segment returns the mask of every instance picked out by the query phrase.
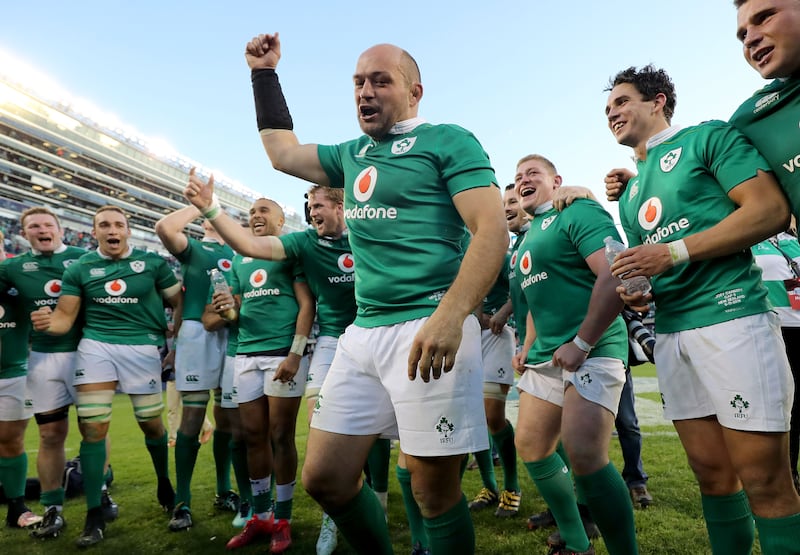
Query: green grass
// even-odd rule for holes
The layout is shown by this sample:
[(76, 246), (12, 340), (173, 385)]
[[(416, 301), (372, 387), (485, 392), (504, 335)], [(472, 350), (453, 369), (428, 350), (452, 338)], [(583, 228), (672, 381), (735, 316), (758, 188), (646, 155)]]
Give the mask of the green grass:
[[(112, 449), (111, 459), (116, 477), (110, 492), (120, 507), (120, 518), (107, 527), (105, 541), (88, 552), (100, 554), (137, 555), (168, 552), (200, 554), (225, 552), (225, 543), (236, 532), (230, 525), (231, 513), (216, 513), (212, 507), (215, 481), (211, 445), (201, 447), (193, 483), (193, 504), (194, 527), (188, 532), (172, 533), (167, 530), (168, 517), (161, 513), (155, 498), (155, 481), (149, 457), (126, 396), (118, 395), (114, 401), (114, 414), (111, 427)], [(653, 507), (635, 512), (641, 554), (710, 554), (700, 507), (699, 493), (670, 423), (645, 426), (644, 465), (650, 477), (649, 487), (655, 499)], [(529, 532), (525, 525), (526, 516), (544, 509), (545, 506), (520, 462), (519, 468), (523, 495), (520, 517), (500, 521), (490, 512), (474, 514), (478, 553), (503, 555), (546, 553), (545, 540), (550, 531)], [(46, 542), (34, 541), (24, 531), (4, 529), (0, 533), (0, 554), (30, 554), (79, 553), (73, 542), (83, 526), (85, 507), (83, 497), (67, 501), (65, 509), (68, 528), (60, 538)], [(292, 554), (313, 554), (322, 512), (297, 482), (294, 505)], [(390, 476), (389, 525), (396, 554), (409, 553), (410, 545), (401, 496), (393, 471)], [(464, 490), (470, 499), (481, 488), (478, 471), (468, 471), (464, 478)], [(35, 475), (36, 426), (32, 420), (27, 432), (31, 475)], [(301, 462), (305, 451), (307, 428), (305, 410), (301, 409), (297, 441)], [(77, 455), (79, 435), (73, 426), (67, 444), (69, 457)], [(612, 438), (611, 459), (622, 468), (618, 442)], [(262, 544), (238, 550), (243, 554), (268, 552), (268, 546)], [(342, 555), (353, 553), (340, 536), (340, 546), (336, 553)], [(633, 373), (638, 376), (650, 376), (650, 367), (638, 366)], [(597, 554), (607, 554), (602, 541), (596, 541)], [(393, 450), (392, 469), (398, 452)], [(38, 501), (30, 505), (39, 511)]]

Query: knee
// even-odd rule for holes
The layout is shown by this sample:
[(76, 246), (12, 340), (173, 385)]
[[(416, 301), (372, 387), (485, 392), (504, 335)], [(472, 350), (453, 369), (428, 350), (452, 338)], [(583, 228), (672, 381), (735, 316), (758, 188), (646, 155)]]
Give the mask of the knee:
[(302, 469), (301, 480), (304, 488), (309, 495), (322, 505), (326, 506), (336, 499), (336, 485), (340, 482), (328, 472), (321, 472), (312, 465), (304, 464)]
[(711, 457), (689, 457), (688, 461), (691, 468), (699, 485), (701, 493), (708, 495), (726, 495), (738, 491), (741, 487), (741, 483), (737, 474), (731, 465)]
[(67, 420), (63, 420), (39, 425), (39, 429), (40, 449), (44, 449), (63, 448), (64, 443), (66, 438), (68, 429)]

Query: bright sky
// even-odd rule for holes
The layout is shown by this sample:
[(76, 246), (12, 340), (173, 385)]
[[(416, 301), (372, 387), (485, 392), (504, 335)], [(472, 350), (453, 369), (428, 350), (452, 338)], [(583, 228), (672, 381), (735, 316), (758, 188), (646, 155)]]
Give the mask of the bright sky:
[(607, 79), (623, 67), (652, 63), (667, 70), (675, 82), (679, 99), (673, 124), (690, 125), (708, 119), (727, 119), (740, 102), (765, 83), (745, 62), (735, 36), (736, 12), (731, 0), (607, 1), (447, 1), (363, 2), (319, 0), (284, 2), (155, 1), (84, 0), (66, 3), (47, 0), (36, 2), (11, 2), (4, 5), (0, 48), (38, 69), (71, 94), (113, 114), (145, 137), (169, 143), (177, 152), (286, 205), (301, 208), (306, 184), (272, 170), (257, 135), (248, 69), (243, 54), (245, 43), (256, 34), (280, 31), (283, 55), (278, 69), (300, 142), (336, 143), (359, 136), (351, 79), (359, 53), (375, 43), (390, 42), (407, 49), (420, 64), (424, 93), (419, 115), (434, 123), (456, 123), (474, 132), (489, 154), (501, 186), (512, 181), (518, 158), (535, 151), (552, 159), (567, 183), (587, 186), (604, 199), (603, 175), (612, 167), (631, 166), (630, 149), (617, 145), (607, 128), (604, 113)]

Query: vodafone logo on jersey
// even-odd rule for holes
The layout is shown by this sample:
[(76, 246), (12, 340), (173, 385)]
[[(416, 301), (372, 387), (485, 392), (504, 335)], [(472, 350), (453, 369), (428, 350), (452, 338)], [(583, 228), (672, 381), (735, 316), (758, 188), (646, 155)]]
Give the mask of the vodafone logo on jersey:
[(44, 286), (44, 293), (50, 297), (59, 297), (61, 293), (62, 288), (61, 284), (61, 280), (57, 279), (47, 281)]
[(512, 254), (510, 260), (509, 265), (512, 271), (515, 268), (517, 259), (518, 251), (515, 250)]
[(249, 280), (250, 285), (254, 288), (258, 288), (262, 287), (266, 284), (268, 275), (266, 271), (262, 269), (258, 269), (251, 273)]
[(124, 294), (127, 289), (127, 285), (125, 281), (121, 279), (117, 279), (105, 283), (104, 288), (107, 294), (113, 296), (120, 296)]
[(354, 270), (354, 259), (350, 253), (345, 253), (340, 256), (337, 261), (337, 264), (340, 270), (346, 273), (352, 273)]
[(259, 269), (252, 272), (249, 278), (249, 282), (253, 289), (253, 290), (245, 292), (243, 296), (244, 299), (250, 299), (265, 296), (276, 296), (281, 294), (279, 288), (271, 288), (263, 287), (267, 284), (268, 275), (266, 271), (262, 269)]
[(522, 256), (519, 264), (520, 270), (523, 275), (527, 275), (531, 272), (532, 268), (532, 259), (529, 251), (525, 251)]
[(661, 218), (662, 212), (662, 205), (660, 199), (657, 197), (651, 197), (644, 202), (641, 206), (638, 213), (638, 222), (642, 229), (648, 231), (657, 226)]
[(232, 264), (231, 260), (227, 259), (219, 259), (217, 262), (217, 266), (220, 271), (226, 272), (230, 270), (232, 266)]
[(355, 199), (360, 202), (365, 202), (370, 199), (374, 191), (377, 180), (377, 170), (374, 166), (370, 166), (361, 172), (360, 171), (353, 184), (353, 191)]

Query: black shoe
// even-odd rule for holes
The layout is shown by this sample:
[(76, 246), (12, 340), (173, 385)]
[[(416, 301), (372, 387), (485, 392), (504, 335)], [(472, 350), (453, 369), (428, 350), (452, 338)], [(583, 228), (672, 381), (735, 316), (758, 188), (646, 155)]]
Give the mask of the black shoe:
[(109, 495), (107, 490), (103, 490), (101, 494), (101, 505), (104, 521), (108, 523), (114, 521), (118, 516), (119, 512), (119, 508), (118, 506)]
[(89, 547), (98, 543), (104, 539), (104, 534), (105, 524), (102, 513), (102, 509), (98, 507), (90, 510), (87, 514), (86, 521), (83, 531), (76, 541), (77, 547), (82, 548)]
[(233, 491), (228, 491), (220, 495), (215, 495), (214, 508), (235, 513), (239, 510), (239, 495)]
[(61, 514), (55, 506), (51, 506), (45, 512), (41, 523), (30, 532), (30, 536), (36, 539), (48, 539), (58, 537), (62, 531), (66, 528), (66, 523)]
[(169, 478), (159, 478), (158, 482), (157, 495), (158, 502), (165, 513), (172, 513), (175, 505), (175, 493)]
[(38, 524), (42, 521), (42, 517), (35, 514), (25, 505), (24, 496), (18, 497), (7, 500), (8, 508), (6, 519), (6, 526), (12, 528), (29, 528)]
[(174, 532), (186, 530), (192, 527), (193, 524), (190, 509), (182, 502), (175, 507), (168, 525), (169, 530)]
[(556, 521), (550, 509), (545, 510), (545, 511), (531, 515), (527, 521), (527, 526), (529, 530), (535, 530), (549, 528), (556, 526)]

